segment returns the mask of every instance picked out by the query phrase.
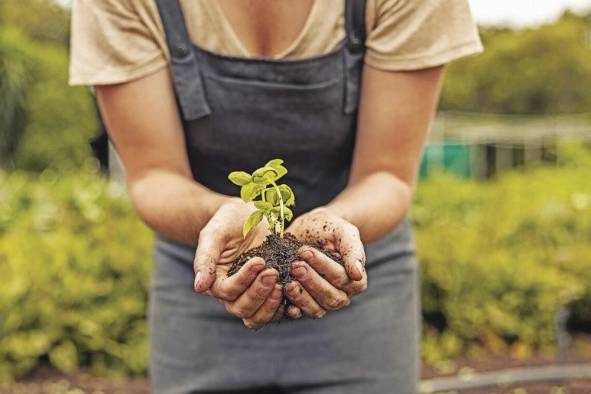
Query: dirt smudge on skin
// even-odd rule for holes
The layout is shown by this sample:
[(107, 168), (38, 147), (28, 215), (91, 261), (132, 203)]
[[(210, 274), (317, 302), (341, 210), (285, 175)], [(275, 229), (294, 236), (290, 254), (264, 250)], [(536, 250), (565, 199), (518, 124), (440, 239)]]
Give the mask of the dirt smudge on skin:
[[(293, 234), (287, 233), (282, 238), (274, 234), (269, 235), (261, 245), (245, 252), (238, 256), (232, 264), (228, 273), (228, 277), (239, 271), (240, 268), (253, 257), (261, 257), (265, 262), (267, 268), (273, 268), (279, 272), (278, 282), (284, 287), (294, 279), (291, 274), (291, 268), (293, 263), (297, 261), (302, 261), (298, 254), (299, 248), (305, 245), (314, 247), (339, 264), (344, 265), (342, 257), (334, 252), (325, 248), (326, 242), (320, 242), (313, 244), (300, 242)], [(281, 301), (286, 305), (285, 312), (287, 314), (287, 306), (292, 304), (285, 298)], [(300, 285), (299, 291), (304, 292)]]

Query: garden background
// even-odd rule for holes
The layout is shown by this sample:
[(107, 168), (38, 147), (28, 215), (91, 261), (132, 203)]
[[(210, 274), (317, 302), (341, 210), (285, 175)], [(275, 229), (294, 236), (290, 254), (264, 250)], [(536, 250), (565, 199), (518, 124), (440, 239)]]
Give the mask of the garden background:
[[(477, 364), (483, 360), (501, 359), (506, 365), (534, 360), (591, 360), (591, 293), (591, 114), (591, 12), (584, 14), (567, 12), (554, 22), (532, 28), (483, 27), (481, 33), (487, 52), (449, 66), (436, 127), (449, 116), (468, 125), (458, 138), (450, 124), (431, 142), (413, 212), (422, 271), (423, 311), (423, 353), (427, 374), (456, 373), (467, 359)], [(111, 379), (144, 377), (147, 372), (146, 305), (151, 268), (151, 234), (137, 219), (121, 187), (102, 176), (87, 141), (99, 131), (97, 112), (89, 89), (67, 87), (69, 12), (47, 0), (0, 0), (0, 383), (33, 377), (40, 370), (55, 369), (67, 374), (83, 371)], [(503, 130), (526, 119), (529, 138), (518, 144), (519, 128), (507, 140)], [(488, 124), (486, 140), (472, 141), (469, 131)], [(576, 119), (576, 132), (562, 132), (560, 119)], [(520, 160), (519, 151), (540, 150), (536, 160)], [(485, 171), (474, 172), (474, 161), (484, 154)], [(502, 149), (510, 149), (512, 159), (499, 166)], [(460, 155), (448, 148), (462, 146)], [(443, 147), (443, 156), (437, 159), (437, 149)]]

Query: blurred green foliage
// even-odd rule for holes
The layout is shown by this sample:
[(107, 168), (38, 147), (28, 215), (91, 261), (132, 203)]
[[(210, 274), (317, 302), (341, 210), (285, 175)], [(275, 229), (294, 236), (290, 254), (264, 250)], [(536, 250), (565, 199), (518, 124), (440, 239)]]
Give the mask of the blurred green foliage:
[(110, 195), (106, 182), (91, 170), (58, 176), (52, 169), (37, 175), (16, 172), (0, 174), (0, 296), (0, 381), (24, 373), (45, 360), (65, 372), (82, 365), (90, 366), (99, 373), (114, 372), (137, 374), (145, 372), (147, 367), (146, 316), (146, 303), (151, 262), (151, 234), (135, 217), (126, 199)]
[(98, 127), (97, 114), (91, 94), (87, 88), (71, 88), (67, 86), (68, 72), (68, 48), (50, 41), (42, 42), (32, 39), (19, 28), (9, 25), (0, 27), (0, 53), (11, 55), (0, 60), (0, 88), (3, 94), (0, 109), (2, 120), (0, 124), (0, 152), (10, 152), (0, 165), (6, 169), (15, 168), (41, 172), (44, 168), (69, 169), (81, 166), (90, 155), (88, 140), (96, 131)]
[(422, 269), (423, 308), (427, 323), (424, 356), (430, 362), (472, 351), (510, 352), (518, 357), (527, 357), (533, 350), (549, 348), (553, 343), (555, 313), (562, 305), (570, 305), (577, 319), (591, 321), (591, 184), (588, 176), (591, 165), (591, 151), (581, 145), (559, 145), (560, 168), (542, 167), (529, 171), (507, 173), (494, 181), (483, 183), (461, 180), (441, 173), (420, 185), (413, 214)]
[[(550, 349), (554, 344), (554, 313), (563, 305), (571, 306), (577, 318), (591, 322), (591, 184), (586, 181), (591, 163), (591, 151), (578, 145), (566, 145), (559, 148), (560, 167), (509, 173), (492, 182), (480, 183), (444, 175), (434, 176), (420, 186), (413, 214), (422, 270), (423, 309), (425, 317), (423, 353), (427, 362), (436, 363), (464, 352), (508, 352), (523, 358), (538, 349)], [(16, 172), (0, 174), (0, 312), (0, 380), (24, 373), (45, 360), (65, 372), (82, 365), (99, 372), (135, 374), (145, 373), (147, 364), (146, 309), (150, 268), (151, 235), (136, 218), (126, 199), (111, 195), (107, 183), (92, 171), (84, 170), (58, 177), (56, 172), (49, 170), (37, 175)]]
[(582, 16), (567, 12), (555, 23), (533, 28), (516, 30), (493, 28), (482, 28), (481, 33), (485, 49), (483, 54), (458, 61), (448, 66), (446, 81), (443, 89), (441, 109), (466, 111), (527, 114), (588, 112), (591, 107), (591, 15)]
[(5, 168), (14, 165), (14, 156), (26, 124), (26, 97), (30, 78), (31, 60), (17, 43), (22, 38), (16, 30), (0, 29), (0, 96), (2, 100), (0, 107), (0, 168)]
[(16, 168), (38, 171), (48, 168), (63, 169), (79, 167), (90, 155), (89, 139), (98, 129), (97, 113), (89, 89), (80, 87), (74, 88), (67, 87), (68, 54), (66, 49), (56, 46), (31, 44), (31, 56), (35, 62), (34, 78), (27, 94), (28, 123), (15, 158)]
[(61, 46), (65, 46), (69, 43), (70, 13), (66, 8), (60, 6), (57, 2), (50, 0), (0, 0), (0, 26), (5, 25), (11, 25), (18, 26), (32, 39), (36, 41), (52, 43)]

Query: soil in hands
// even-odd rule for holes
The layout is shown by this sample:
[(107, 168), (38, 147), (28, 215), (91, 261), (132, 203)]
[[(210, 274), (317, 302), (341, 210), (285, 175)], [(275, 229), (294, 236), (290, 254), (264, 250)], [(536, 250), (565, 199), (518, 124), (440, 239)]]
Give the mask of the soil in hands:
[[(254, 257), (260, 257), (265, 260), (267, 268), (273, 268), (277, 270), (279, 274), (278, 283), (285, 285), (293, 280), (291, 273), (291, 266), (296, 261), (302, 261), (298, 254), (298, 250), (303, 244), (299, 241), (291, 233), (285, 233), (283, 238), (274, 234), (268, 235), (265, 241), (259, 246), (249, 250), (237, 257), (229, 270), (228, 275), (234, 274), (248, 261)], [(308, 245), (316, 248), (333, 260), (342, 265), (344, 264), (341, 256), (329, 250), (325, 249), (320, 245)]]

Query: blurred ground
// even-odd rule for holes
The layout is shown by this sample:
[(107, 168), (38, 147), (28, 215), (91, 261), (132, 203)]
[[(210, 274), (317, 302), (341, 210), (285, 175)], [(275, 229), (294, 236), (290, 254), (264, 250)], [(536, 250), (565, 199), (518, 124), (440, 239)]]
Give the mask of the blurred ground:
[[(0, 394), (138, 394), (149, 393), (149, 387), (147, 379), (117, 379), (96, 377), (86, 372), (79, 372), (67, 375), (48, 368), (43, 368), (37, 370), (26, 378), (8, 386), (0, 386)], [(549, 365), (555, 363), (555, 358), (551, 355), (538, 355), (530, 357), (525, 360), (518, 360), (501, 354), (495, 355), (489, 354), (479, 358), (465, 357), (440, 365), (436, 368), (424, 366), (422, 372), (422, 378), (427, 379), (444, 376), (465, 375), (477, 372), (481, 372), (528, 366), (536, 366)], [(444, 394), (544, 394), (591, 394), (591, 380), (574, 380), (572, 381), (553, 381), (513, 386), (491, 387), (475, 390), (453, 391)], [(567, 363), (591, 363), (591, 334), (579, 334), (573, 340), (567, 356)]]
[[(118, 381), (96, 377), (83, 372), (65, 376), (53, 371), (43, 371), (34, 377), (0, 389), (0, 393), (5, 394), (114, 394), (138, 394), (149, 393), (148, 381), (144, 379)], [(492, 388), (484, 388), (476, 390), (454, 391), (445, 393), (472, 394), (543, 394), (591, 394), (591, 380), (576, 380), (574, 381), (562, 381), (544, 382), (533, 384)], [(484, 371), (491, 366), (487, 361), (482, 365), (475, 363), (468, 367), (478, 372), (482, 366)]]

